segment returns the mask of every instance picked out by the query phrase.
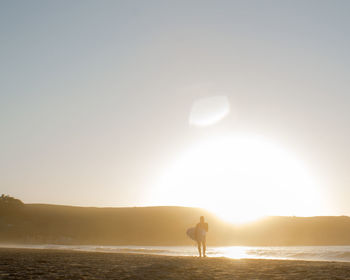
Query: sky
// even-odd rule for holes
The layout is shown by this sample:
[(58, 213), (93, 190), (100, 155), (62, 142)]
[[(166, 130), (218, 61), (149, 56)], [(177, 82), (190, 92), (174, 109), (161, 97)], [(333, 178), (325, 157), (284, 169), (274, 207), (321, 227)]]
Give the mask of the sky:
[[(137, 206), (158, 204), (149, 199), (151, 188), (167, 167), (186, 151), (206, 139), (232, 133), (258, 136), (278, 144), (305, 164), (327, 196), (327, 204), (318, 215), (350, 215), (350, 169), (350, 85), (349, 80), (350, 58), (350, 19), (348, 15), (350, 5), (349, 1), (188, 1), (35, 1), (0, 1), (0, 192), (17, 197), (27, 203), (47, 203), (92, 206)], [(197, 101), (214, 96), (228, 100), (230, 111), (221, 120), (207, 126), (192, 125), (189, 121), (191, 110)]]

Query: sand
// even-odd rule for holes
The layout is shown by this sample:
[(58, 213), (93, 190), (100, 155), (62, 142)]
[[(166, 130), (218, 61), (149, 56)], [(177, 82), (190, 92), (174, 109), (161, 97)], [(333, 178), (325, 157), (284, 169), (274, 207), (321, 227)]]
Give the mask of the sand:
[(176, 257), (138, 254), (105, 253), (47, 250), (21, 249), (0, 249), (0, 279), (174, 279), (178, 280), (187, 279), (291, 279), (295, 280), (302, 279), (350, 279), (350, 263), (332, 262), (317, 262), (274, 260), (256, 260), (248, 259), (236, 260), (221, 258)]

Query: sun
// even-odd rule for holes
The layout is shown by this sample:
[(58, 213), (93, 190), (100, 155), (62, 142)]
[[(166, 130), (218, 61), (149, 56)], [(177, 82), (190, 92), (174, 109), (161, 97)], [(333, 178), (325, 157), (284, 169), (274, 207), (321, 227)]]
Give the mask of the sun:
[(205, 208), (215, 213), (222, 218), (233, 223), (247, 222), (268, 215), (309, 216), (319, 213), (322, 203), (322, 194), (314, 179), (302, 161), (282, 147), (263, 138), (254, 136), (231, 135), (231, 136), (209, 139), (193, 146), (170, 165), (166, 169), (157, 182), (154, 189), (153, 198), (156, 204), (167, 205), (178, 205)]

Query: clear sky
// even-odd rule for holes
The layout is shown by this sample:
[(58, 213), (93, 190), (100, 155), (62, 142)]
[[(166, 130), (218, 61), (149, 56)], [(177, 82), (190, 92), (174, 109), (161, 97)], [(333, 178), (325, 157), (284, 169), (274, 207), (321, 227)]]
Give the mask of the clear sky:
[[(149, 189), (166, 168), (188, 149), (205, 139), (231, 133), (254, 134), (277, 143), (304, 163), (327, 194), (328, 205), (320, 215), (350, 215), (350, 110), (350, 85), (349, 80), (350, 58), (350, 1), (344, 1), (133, 1), (0, 1), (0, 192), (9, 194), (29, 203), (36, 202), (77, 205), (112, 206), (126, 206), (149, 205)], [(229, 100), (231, 111), (225, 118), (213, 125), (201, 127), (189, 125), (191, 107), (197, 99), (223, 94)]]

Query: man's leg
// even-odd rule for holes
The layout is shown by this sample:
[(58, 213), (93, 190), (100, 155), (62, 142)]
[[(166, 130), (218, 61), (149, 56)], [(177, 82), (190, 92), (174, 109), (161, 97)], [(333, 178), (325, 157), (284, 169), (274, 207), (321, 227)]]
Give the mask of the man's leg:
[(198, 246), (199, 257), (201, 257), (202, 256), (201, 251), (201, 242), (197, 242)]
[(202, 242), (203, 250), (203, 257), (206, 257), (206, 241), (204, 241)]

